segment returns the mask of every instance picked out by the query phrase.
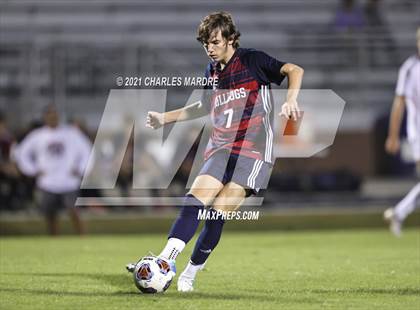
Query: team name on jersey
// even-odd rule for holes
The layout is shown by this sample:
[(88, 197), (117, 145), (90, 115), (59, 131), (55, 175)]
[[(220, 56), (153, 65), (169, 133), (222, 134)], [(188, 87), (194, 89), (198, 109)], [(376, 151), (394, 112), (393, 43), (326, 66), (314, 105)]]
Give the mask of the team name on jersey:
[(242, 87), (238, 89), (234, 89), (227, 92), (222, 93), (216, 96), (215, 101), (215, 106), (216, 108), (224, 105), (234, 100), (240, 99), (242, 98), (246, 98), (247, 94), (245, 88)]

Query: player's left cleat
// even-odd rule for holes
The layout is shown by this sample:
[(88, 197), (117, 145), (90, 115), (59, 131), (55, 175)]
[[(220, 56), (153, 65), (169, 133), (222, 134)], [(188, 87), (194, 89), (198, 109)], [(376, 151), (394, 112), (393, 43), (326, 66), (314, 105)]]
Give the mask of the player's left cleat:
[(400, 237), (402, 233), (401, 231), (402, 229), (402, 223), (397, 217), (393, 208), (388, 208), (384, 213), (384, 218), (389, 224), (389, 228), (392, 233), (397, 237)]
[(196, 276), (199, 271), (203, 270), (205, 263), (199, 265), (195, 265), (192, 261), (190, 261), (178, 279), (177, 285), (178, 287), (178, 291), (183, 292), (191, 292), (194, 290), (193, 286)]

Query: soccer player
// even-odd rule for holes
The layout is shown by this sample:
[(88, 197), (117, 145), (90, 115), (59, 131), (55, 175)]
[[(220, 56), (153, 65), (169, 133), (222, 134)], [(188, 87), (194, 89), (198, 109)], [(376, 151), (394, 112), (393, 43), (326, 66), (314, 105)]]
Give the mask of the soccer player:
[(59, 116), (56, 108), (52, 105), (48, 105), (44, 112), (44, 126), (33, 131), (17, 146), (15, 153), (15, 159), (19, 168), (24, 174), (36, 178), (36, 184), (39, 191), (39, 204), (45, 216), (47, 225), (47, 229), (50, 235), (56, 235), (58, 232), (58, 214), (62, 209), (67, 209), (75, 227), (77, 232), (81, 235), (84, 231), (83, 224), (80, 219), (79, 212), (75, 206), (75, 202), (79, 191), (81, 180), (89, 158), (91, 150), (91, 144), (87, 137), (78, 129), (74, 126), (65, 126), (59, 124)]
[[(167, 244), (159, 256), (167, 259), (174, 267), (175, 260), (195, 233), (199, 223), (198, 215), (200, 210), (209, 207), (208, 212), (215, 213), (237, 210), (246, 197), (256, 193), (267, 185), (273, 163), (272, 148), (273, 143), (272, 118), (272, 106), (270, 90), (270, 83), (281, 84), (284, 78), (288, 77), (288, 90), (286, 102), (282, 106), (282, 114), (296, 120), (300, 113), (297, 101), (298, 92), (301, 87), (303, 69), (296, 65), (279, 61), (259, 50), (239, 48), (239, 33), (229, 13), (219, 12), (208, 15), (202, 21), (198, 28), (198, 40), (203, 46), (211, 60), (206, 69), (206, 77), (217, 78), (217, 85), (213, 85), (216, 94), (211, 99), (176, 110), (163, 113), (148, 112), (147, 126), (154, 129), (173, 122), (192, 119), (211, 113), (213, 129), (205, 154), (205, 163), (187, 195), (181, 210), (169, 233)], [(198, 238), (189, 263), (178, 279), (178, 291), (188, 292), (193, 290), (193, 285), (197, 272), (202, 269), (206, 260), (219, 242), (225, 221), (220, 217), (215, 220), (207, 220)], [(234, 90), (229, 95), (223, 96), (223, 90)], [(133, 271), (136, 264), (129, 264), (126, 269)], [(246, 91), (249, 96), (243, 96)]]
[[(385, 146), (386, 151), (391, 154), (396, 154), (400, 148), (400, 130), (405, 107), (407, 107), (407, 136), (416, 165), (417, 176), (420, 178), (420, 26), (417, 30), (417, 44), (418, 54), (410, 57), (404, 62), (399, 71), (396, 92), (391, 113), (389, 131)], [(390, 230), (395, 236), (400, 236), (402, 224), (406, 217), (419, 205), (420, 189), (420, 182), (418, 182), (410, 192), (393, 208), (387, 209), (384, 214), (385, 219), (390, 222)]]

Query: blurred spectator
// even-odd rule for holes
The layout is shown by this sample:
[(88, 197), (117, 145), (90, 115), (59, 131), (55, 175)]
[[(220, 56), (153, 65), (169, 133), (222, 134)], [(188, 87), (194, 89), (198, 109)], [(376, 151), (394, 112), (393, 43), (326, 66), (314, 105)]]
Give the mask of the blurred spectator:
[(351, 0), (343, 0), (341, 5), (336, 12), (334, 23), (334, 28), (339, 31), (351, 32), (355, 30), (358, 30), (363, 27), (365, 23), (363, 14), (363, 10), (357, 5), (355, 1)]
[(360, 47), (362, 42), (359, 35), (365, 24), (363, 10), (354, 0), (343, 0), (340, 7), (337, 9), (333, 25), (334, 32), (337, 32), (336, 40), (336, 44), (344, 54), (341, 58), (340, 65), (345, 66), (354, 67), (355, 63), (360, 63)]
[(4, 115), (0, 110), (0, 208), (3, 210), (15, 210), (21, 207), (22, 204), (19, 203), (19, 198), (23, 197), (16, 195), (19, 191), (19, 173), (14, 164), (10, 159), (10, 155), (12, 147), (14, 142), (14, 138), (12, 134), (7, 127), (7, 123)]
[(75, 201), (78, 195), (81, 179), (87, 165), (91, 149), (91, 142), (76, 127), (60, 125), (58, 112), (53, 105), (49, 105), (44, 112), (44, 126), (29, 133), (17, 147), (15, 154), (17, 163), (20, 169), (24, 174), (36, 178), (36, 185), (39, 191), (39, 204), (46, 218), (48, 233), (55, 236), (58, 232), (58, 215), (61, 210), (67, 209), (78, 233), (81, 234), (84, 232), (84, 226), (80, 219), (79, 212), (75, 205)]
[(13, 142), (13, 139), (11, 133), (9, 132), (4, 114), (0, 110), (0, 159), (3, 161), (7, 160), (12, 142)]

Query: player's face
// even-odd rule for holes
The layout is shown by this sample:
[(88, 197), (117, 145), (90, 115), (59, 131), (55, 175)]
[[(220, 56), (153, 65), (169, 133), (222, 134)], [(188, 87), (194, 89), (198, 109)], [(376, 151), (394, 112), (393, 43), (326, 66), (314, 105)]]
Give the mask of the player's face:
[(223, 37), (220, 30), (219, 30), (213, 34), (208, 41), (207, 44), (204, 44), (204, 47), (208, 56), (214, 61), (226, 63), (228, 59), (232, 54), (233, 49), (232, 45), (233, 41), (229, 41), (224, 38)]
[(57, 112), (55, 109), (51, 109), (47, 111), (46, 112), (44, 115), (44, 120), (46, 125), (50, 127), (57, 127), (59, 122), (59, 117)]

